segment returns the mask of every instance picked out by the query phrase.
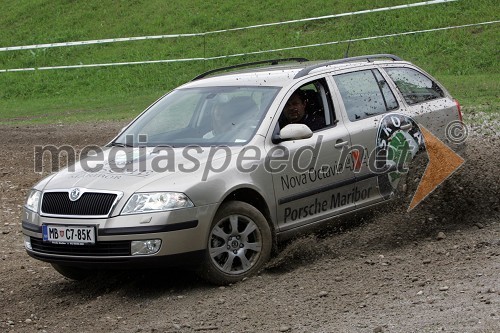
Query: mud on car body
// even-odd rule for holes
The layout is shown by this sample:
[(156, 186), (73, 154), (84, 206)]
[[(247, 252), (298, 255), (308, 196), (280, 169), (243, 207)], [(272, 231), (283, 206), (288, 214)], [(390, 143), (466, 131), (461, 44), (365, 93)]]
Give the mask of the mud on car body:
[[(396, 191), (405, 167), (426, 146), (419, 126), (424, 126), (435, 135), (445, 141), (445, 125), (460, 118), (459, 106), (442, 85), (418, 67), (393, 55), (383, 54), (309, 63), (304, 59), (288, 59), (242, 65), (210, 71), (175, 89), (155, 102), (127, 126), (102, 150), (41, 181), (29, 193), (21, 219), (27, 253), (32, 257), (51, 263), (62, 275), (80, 280), (98, 269), (184, 264), (190, 265), (211, 282), (221, 284), (235, 282), (260, 270), (269, 258), (276, 243), (319, 224), (372, 207), (391, 199)], [(292, 110), (294, 122), (289, 123), (283, 111), (292, 94), (300, 90), (304, 110)], [(305, 118), (321, 125), (313, 131), (297, 116), (303, 112)]]

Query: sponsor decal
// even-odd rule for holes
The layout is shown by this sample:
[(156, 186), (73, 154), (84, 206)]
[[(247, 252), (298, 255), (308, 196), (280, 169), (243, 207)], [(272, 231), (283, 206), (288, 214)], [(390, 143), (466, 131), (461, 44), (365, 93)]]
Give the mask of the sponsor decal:
[(342, 173), (344, 168), (342, 164), (337, 164), (333, 166), (326, 165), (318, 169), (312, 168), (305, 173), (294, 175), (281, 175), (281, 182), (282, 190), (289, 190), (295, 188), (326, 179), (330, 178), (338, 174)]
[(380, 122), (376, 140), (376, 168), (381, 171), (386, 170), (395, 170), (387, 173), (381, 172), (378, 178), (380, 191), (383, 196), (387, 198), (391, 195), (397, 187), (402, 176), (408, 172), (408, 165), (417, 153), (419, 151), (425, 149), (424, 137), (419, 127), (415, 121), (406, 115), (395, 113), (391, 113), (383, 117)]
[(352, 190), (332, 193), (329, 198), (321, 200), (316, 197), (312, 203), (301, 206), (296, 206), (286, 207), (284, 210), (284, 223), (291, 222), (316, 215), (328, 211), (350, 205), (369, 198), (374, 192), (371, 187), (363, 188), (359, 189), (358, 186), (354, 186)]

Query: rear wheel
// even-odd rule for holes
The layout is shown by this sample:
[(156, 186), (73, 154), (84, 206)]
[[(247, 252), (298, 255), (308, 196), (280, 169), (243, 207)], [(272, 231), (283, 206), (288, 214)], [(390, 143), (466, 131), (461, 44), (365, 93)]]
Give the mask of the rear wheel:
[(269, 225), (261, 212), (254, 207), (244, 202), (232, 201), (222, 205), (217, 213), (211, 225), (208, 240), (206, 257), (201, 269), (202, 276), (210, 282), (221, 285), (236, 282), (259, 271), (268, 260), (270, 256), (272, 245), (272, 237)]
[(87, 278), (91, 275), (91, 271), (83, 269), (76, 267), (58, 264), (52, 264), (52, 266), (56, 271), (65, 277), (70, 279), (79, 281), (83, 280)]

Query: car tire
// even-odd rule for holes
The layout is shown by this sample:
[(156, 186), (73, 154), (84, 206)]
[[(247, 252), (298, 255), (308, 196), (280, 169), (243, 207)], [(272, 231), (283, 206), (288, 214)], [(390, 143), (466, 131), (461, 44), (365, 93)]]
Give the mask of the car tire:
[(76, 267), (58, 264), (52, 264), (52, 266), (56, 271), (65, 277), (70, 279), (73, 280), (79, 281), (83, 280), (87, 278), (91, 275), (91, 271)]
[(260, 211), (247, 203), (236, 201), (231, 201), (221, 205), (212, 222), (207, 241), (207, 251), (199, 273), (208, 281), (217, 285), (225, 285), (239, 281), (258, 272), (269, 259), (272, 247), (272, 236), (270, 227), (266, 219)]

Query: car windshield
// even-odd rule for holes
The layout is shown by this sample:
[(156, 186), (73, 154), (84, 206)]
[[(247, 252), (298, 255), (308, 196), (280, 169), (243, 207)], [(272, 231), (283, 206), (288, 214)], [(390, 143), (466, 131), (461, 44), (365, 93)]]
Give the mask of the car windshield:
[(222, 87), (188, 88), (175, 90), (163, 97), (144, 113), (115, 140), (111, 145), (124, 146), (177, 146), (198, 145), (202, 146), (221, 145), (240, 145), (249, 141), (253, 136), (262, 119), (280, 88), (276, 87), (262, 87), (247, 86), (243, 87)]

